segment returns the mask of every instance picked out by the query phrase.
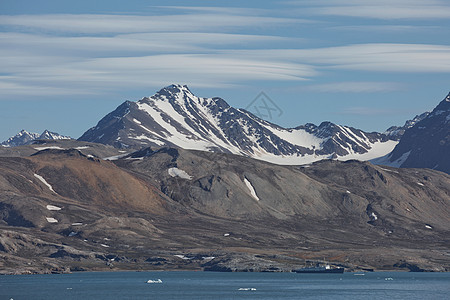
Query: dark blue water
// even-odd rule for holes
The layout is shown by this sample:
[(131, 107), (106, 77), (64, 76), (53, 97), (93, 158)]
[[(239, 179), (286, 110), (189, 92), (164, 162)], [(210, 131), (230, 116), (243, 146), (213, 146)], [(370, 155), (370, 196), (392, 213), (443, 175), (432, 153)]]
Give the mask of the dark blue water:
[[(99, 273), (88, 272), (84, 273), (53, 275), (32, 275), (0, 276), (0, 299), (62, 299), (66, 300), (73, 299), (391, 299), (450, 299), (450, 273), (415, 273), (385, 272), (367, 273), (363, 276), (356, 276), (352, 273), (336, 274), (259, 273), (226, 273), (204, 272), (119, 272)], [(161, 279), (162, 283), (147, 283), (147, 281)]]

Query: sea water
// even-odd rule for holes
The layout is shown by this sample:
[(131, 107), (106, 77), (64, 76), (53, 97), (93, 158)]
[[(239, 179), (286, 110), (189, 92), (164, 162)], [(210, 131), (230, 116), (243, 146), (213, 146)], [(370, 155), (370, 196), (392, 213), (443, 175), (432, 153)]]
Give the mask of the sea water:
[(380, 272), (357, 274), (353, 273), (335, 274), (260, 273), (183, 272), (87, 272), (68, 274), (40, 275), (22, 275), (0, 276), (0, 299), (62, 299), (66, 300), (73, 299), (391, 299), (450, 299), (450, 273), (417, 273), (395, 272)]

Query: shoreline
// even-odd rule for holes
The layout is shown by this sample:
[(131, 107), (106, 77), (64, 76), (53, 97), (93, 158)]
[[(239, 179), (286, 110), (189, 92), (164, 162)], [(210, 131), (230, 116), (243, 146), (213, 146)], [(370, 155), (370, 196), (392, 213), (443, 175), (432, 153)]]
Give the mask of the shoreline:
[[(16, 271), (16, 273), (4, 272), (0, 269), (0, 276), (11, 276), (34, 275), (55, 275), (70, 274), (93, 273), (116, 273), (120, 272), (139, 273), (152, 272), (156, 273), (171, 272), (197, 272), (220, 273), (295, 273), (293, 270), (289, 271), (220, 271), (216, 271), (196, 269), (174, 269), (148, 269), (144, 270), (132, 269), (134, 270), (126, 269), (112, 269), (96, 270), (70, 271), (58, 271), (48, 272), (48, 270), (42, 270), (42, 272), (31, 272), (30, 270)], [(413, 271), (408, 270), (390, 269), (376, 270), (368, 271), (359, 269), (357, 270), (344, 271), (344, 273), (335, 273), (337, 274), (330, 273), (325, 275), (332, 275), (352, 274), (381, 273), (385, 272), (406, 273), (449, 273), (450, 271), (437, 271), (433, 270)], [(326, 273), (318, 273), (316, 275), (323, 275)], [(309, 276), (311, 273), (308, 273)]]

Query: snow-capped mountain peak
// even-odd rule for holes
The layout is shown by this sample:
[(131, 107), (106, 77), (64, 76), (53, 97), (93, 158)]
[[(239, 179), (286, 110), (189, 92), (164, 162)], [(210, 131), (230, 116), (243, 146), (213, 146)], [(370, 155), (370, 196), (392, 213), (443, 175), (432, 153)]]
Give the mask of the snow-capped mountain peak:
[(29, 132), (25, 130), (21, 130), (19, 133), (5, 141), (1, 143), (2, 146), (7, 147), (13, 147), (31, 144), (33, 141), (38, 140), (48, 139), (52, 140), (67, 139), (71, 139), (71, 138), (67, 136), (63, 136), (57, 133), (51, 132), (47, 130), (45, 130), (42, 134), (34, 133)]
[(4, 147), (12, 147), (24, 145), (38, 138), (39, 134), (37, 133), (29, 132), (23, 129), (19, 132), (19, 133), (14, 136), (11, 137), (2, 143), (0, 144)]
[(348, 159), (352, 158), (369, 159), (384, 155), (392, 150), (397, 142), (380, 133), (369, 133), (353, 128), (325, 122), (319, 125), (308, 124), (294, 128), (284, 128), (259, 118), (245, 110), (233, 108), (222, 98), (203, 98), (195, 96), (187, 86), (175, 84), (162, 89), (152, 96), (143, 98), (136, 102), (126, 101), (115, 110), (103, 118), (97, 125), (84, 133), (80, 140), (103, 143), (125, 148), (138, 148), (152, 146), (175, 146), (187, 149), (224, 152), (242, 155), (281, 164), (302, 164), (326, 158)]
[(7, 147), (13, 147), (27, 144), (36, 139), (40, 136), (40, 135), (36, 133), (32, 133), (25, 130), (21, 130), (19, 133), (5, 141), (1, 143), (2, 146)]
[(68, 136), (64, 136), (57, 133), (46, 130), (36, 139), (43, 140), (47, 139), (50, 140), (57, 140), (66, 139), (70, 139), (72, 138)]

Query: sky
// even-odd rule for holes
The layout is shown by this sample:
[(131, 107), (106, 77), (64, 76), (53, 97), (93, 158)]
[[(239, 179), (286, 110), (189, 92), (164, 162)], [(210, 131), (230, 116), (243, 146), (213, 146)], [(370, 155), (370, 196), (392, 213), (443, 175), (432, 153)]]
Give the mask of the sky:
[[(71, 0), (0, 0), (0, 142), (23, 130), (40, 133), (46, 129), (77, 138), (125, 100), (136, 101), (174, 83), (187, 85), (194, 94), (201, 97), (220, 97), (236, 108), (245, 108), (282, 127), (294, 127), (307, 123), (319, 124), (328, 121), (369, 131), (383, 131), (393, 125), (403, 125), (405, 121), (433, 108), (450, 92), (450, 0), (342, 0), (230, 1)], [(272, 107), (273, 114), (262, 113), (264, 107)]]

